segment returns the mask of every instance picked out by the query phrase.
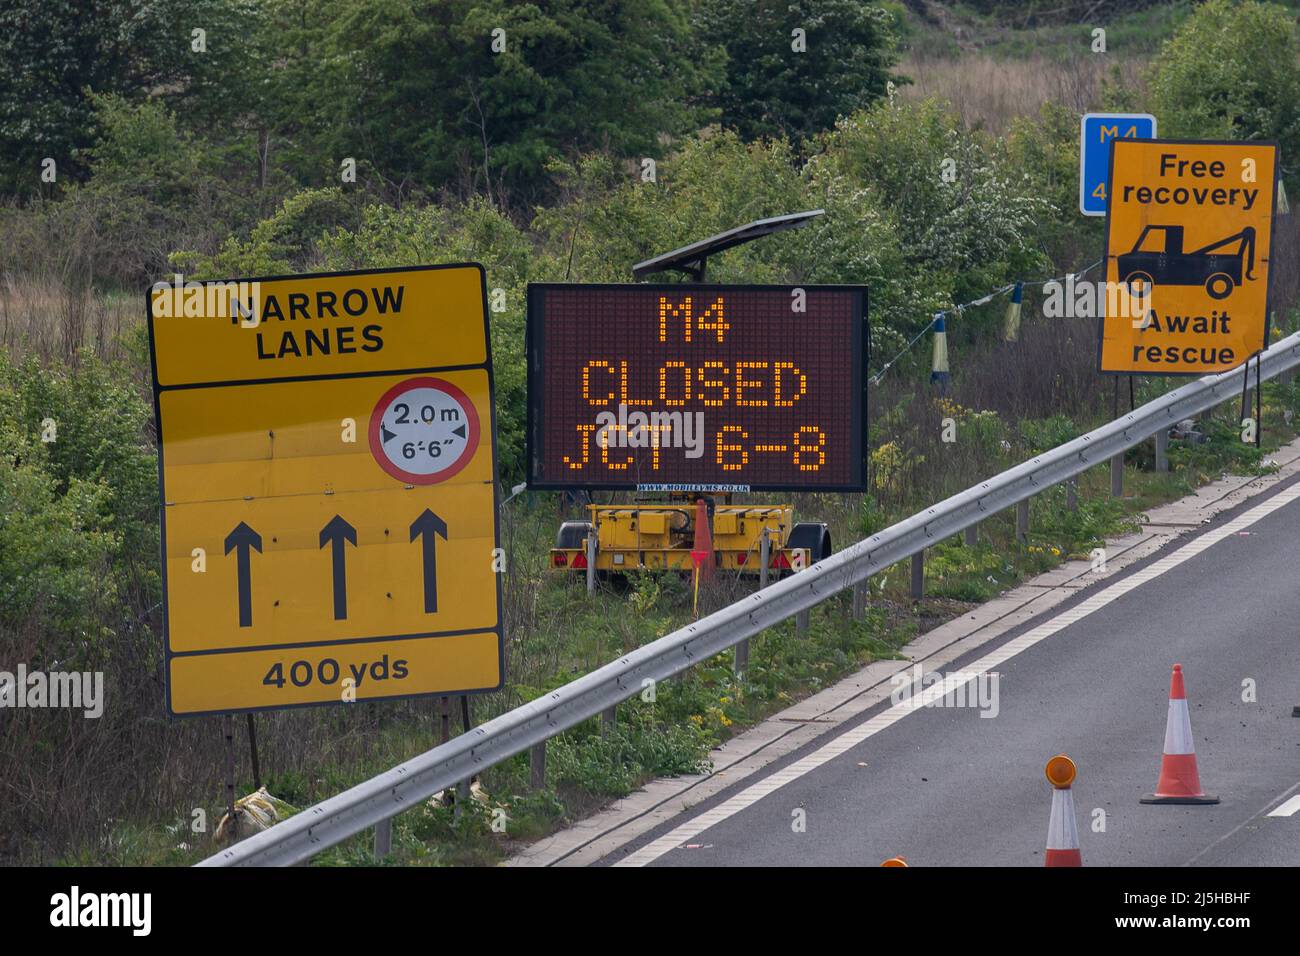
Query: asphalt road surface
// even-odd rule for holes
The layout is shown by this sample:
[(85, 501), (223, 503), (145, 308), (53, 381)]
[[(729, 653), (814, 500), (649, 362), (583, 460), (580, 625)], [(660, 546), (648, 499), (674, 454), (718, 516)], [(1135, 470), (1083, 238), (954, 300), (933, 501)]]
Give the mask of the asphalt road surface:
[[(1300, 700), (1300, 482), (1291, 481), (1238, 507), (1150, 558), (1098, 583), (996, 642), (980, 647), (945, 670), (971, 669), (990, 656), (998, 679), (998, 715), (982, 718), (978, 707), (874, 708), (838, 735), (824, 737), (611, 855), (601, 863), (690, 866), (874, 865), (899, 853), (913, 866), (1042, 865), (1051, 797), (1042, 769), (1048, 757), (1064, 751), (1079, 765), (1073, 792), (1084, 866), (1300, 865), (1300, 791), (1300, 719), (1290, 715)], [(1206, 792), (1222, 798), (1217, 806), (1140, 805), (1139, 798), (1156, 787), (1164, 735), (1172, 664), (1183, 665), (1201, 781)], [(1249, 682), (1253, 682), (1255, 702), (1245, 702)]]

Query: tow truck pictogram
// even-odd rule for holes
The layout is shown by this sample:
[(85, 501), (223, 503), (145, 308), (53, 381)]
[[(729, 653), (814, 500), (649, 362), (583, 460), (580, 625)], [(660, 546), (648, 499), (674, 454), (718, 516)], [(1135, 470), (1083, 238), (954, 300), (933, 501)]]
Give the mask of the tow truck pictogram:
[[(1244, 280), (1254, 280), (1256, 230), (1249, 226), (1234, 234), (1190, 252), (1183, 252), (1184, 226), (1150, 224), (1145, 227), (1131, 250), (1117, 257), (1119, 277), (1133, 295), (1148, 295), (1154, 285), (1203, 285), (1211, 298), (1221, 300), (1227, 298)], [(1240, 243), (1234, 253), (1215, 253), (1220, 249), (1235, 242)], [(1156, 248), (1159, 236), (1163, 236), (1163, 248)]]

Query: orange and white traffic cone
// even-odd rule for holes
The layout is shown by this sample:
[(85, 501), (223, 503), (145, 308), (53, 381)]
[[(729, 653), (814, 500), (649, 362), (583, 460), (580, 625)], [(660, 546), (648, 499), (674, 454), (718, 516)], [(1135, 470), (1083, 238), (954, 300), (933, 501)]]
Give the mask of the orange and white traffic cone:
[(1172, 673), (1165, 740), (1159, 779), (1155, 793), (1142, 797), (1140, 802), (1144, 804), (1216, 804), (1220, 802), (1219, 797), (1207, 796), (1201, 789), (1191, 729), (1189, 712), (1181, 666), (1175, 663)]
[(1045, 769), (1047, 779), (1054, 787), (1045, 855), (1045, 867), (1082, 867), (1071, 786), (1076, 774), (1075, 764), (1064, 753), (1050, 758)]

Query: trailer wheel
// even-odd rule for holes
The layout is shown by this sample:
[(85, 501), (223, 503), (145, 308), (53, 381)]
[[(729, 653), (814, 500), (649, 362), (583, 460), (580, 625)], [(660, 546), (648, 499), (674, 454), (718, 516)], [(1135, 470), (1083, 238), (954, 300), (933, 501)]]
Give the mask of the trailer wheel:
[(785, 548), (805, 548), (809, 550), (812, 564), (822, 560), (831, 555), (831, 538), (827, 523), (805, 522), (795, 523), (785, 544)]
[(1232, 278), (1224, 273), (1216, 273), (1207, 278), (1205, 285), (1207, 293), (1216, 300), (1222, 300), (1233, 292), (1234, 284)]
[(567, 521), (562, 523), (557, 533), (555, 548), (560, 549), (581, 549), (586, 538), (595, 531), (591, 522), (575, 521)]

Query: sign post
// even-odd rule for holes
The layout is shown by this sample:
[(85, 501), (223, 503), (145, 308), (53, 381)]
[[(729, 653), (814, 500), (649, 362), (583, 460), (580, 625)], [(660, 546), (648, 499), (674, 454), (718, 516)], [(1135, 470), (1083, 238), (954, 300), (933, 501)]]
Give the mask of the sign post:
[(472, 264), (392, 270), (155, 286), (148, 296), (160, 472), (169, 712), (175, 717), (429, 695), (444, 696), (496, 690), (503, 681), (492, 381), (483, 268)]
[(1237, 367), (1267, 345), (1269, 271), (1278, 167), (1276, 145), (1264, 143), (1119, 140), (1112, 146), (1105, 261), (1107, 292), (1099, 339), (1099, 371), (1110, 373), (1205, 375)]

